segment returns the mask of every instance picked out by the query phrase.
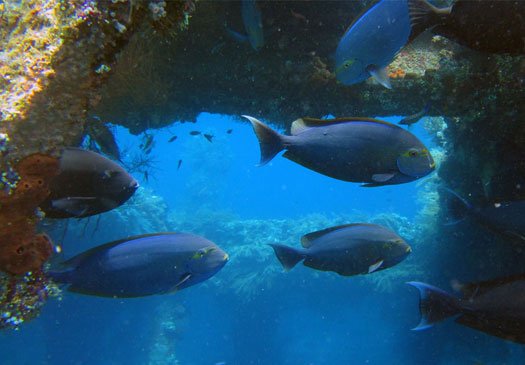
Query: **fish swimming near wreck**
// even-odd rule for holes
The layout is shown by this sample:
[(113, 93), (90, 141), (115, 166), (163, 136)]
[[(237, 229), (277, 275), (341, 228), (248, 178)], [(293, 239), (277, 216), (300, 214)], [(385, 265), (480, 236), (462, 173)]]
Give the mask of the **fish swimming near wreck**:
[(417, 35), (412, 30), (408, 4), (408, 0), (380, 0), (365, 10), (348, 28), (342, 37), (337, 47), (335, 56), (336, 60), (335, 69), (337, 80), (346, 85), (352, 85), (366, 80), (371, 77), (387, 88), (392, 88), (385, 69), (392, 61), (396, 55), (409, 41)]
[(409, 6), (413, 29), (419, 32), (431, 28), (433, 33), (444, 36), (472, 49), (488, 53), (519, 55), (525, 54), (525, 1), (477, 0), (456, 0), (450, 7), (442, 8), (437, 8), (425, 0), (411, 0)]
[(99, 118), (93, 118), (86, 124), (86, 133), (90, 136), (91, 142), (95, 142), (99, 147), (101, 152), (115, 160), (121, 161), (121, 157), (119, 148), (113, 133), (106, 124), (102, 122)]
[(438, 288), (421, 282), (409, 282), (408, 284), (418, 289), (420, 296), (420, 303), (421, 321), (413, 330), (421, 330), (431, 327), (436, 323), (451, 317), (455, 317), (455, 322), (482, 332), (514, 342), (525, 344), (525, 274), (516, 276), (469, 284), (460, 286), (463, 294), (461, 298), (457, 298)]
[(479, 206), (475, 206), (450, 189), (442, 187), (439, 190), (445, 193), (445, 204), (447, 211), (448, 225), (456, 224), (468, 218), (470, 218), (484, 228), (508, 238), (514, 243), (525, 244), (525, 200), (519, 200), (503, 202), (496, 202)]
[(400, 121), (397, 123), (401, 125), (406, 125), (410, 127), (411, 125), (416, 123), (429, 112), (430, 108), (430, 103), (427, 103), (422, 110), (414, 114), (407, 116)]
[(94, 152), (77, 148), (65, 148), (61, 153), (59, 160), (59, 172), (50, 183), (50, 194), (46, 201), (42, 203), (40, 207), (48, 218), (68, 218), (72, 217), (81, 218), (101, 213), (115, 208), (126, 202), (135, 192), (139, 186), (138, 182), (119, 165), (115, 162), (101, 155)]
[(290, 136), (280, 134), (255, 118), (248, 116), (242, 116), (250, 121), (259, 141), (261, 153), (260, 165), (264, 165), (282, 150), (287, 150), (282, 156), (314, 171), (336, 179), (353, 182), (363, 182), (368, 187), (406, 183), (425, 176), (434, 170), (435, 164), (429, 151), (418, 138), (406, 130), (396, 125), (375, 119), (350, 117), (324, 120), (308, 118), (301, 118), (292, 123)]
[(301, 238), (302, 248), (294, 248), (278, 244), (270, 244), (283, 267), (288, 271), (301, 261), (305, 266), (322, 271), (332, 271), (344, 276), (349, 276), (361, 274), (366, 274), (389, 268), (403, 261), (411, 253), (411, 248), (402, 238), (392, 231), (379, 225), (362, 223), (357, 223), (332, 227), (305, 235)]
[(218, 272), (228, 262), (228, 255), (214, 243), (202, 237), (187, 233), (157, 233), (131, 237), (102, 245), (91, 249), (66, 261), (58, 267), (50, 270), (46, 273), (50, 278), (59, 283), (66, 284), (68, 291), (97, 296), (118, 298), (137, 297), (175, 292), (207, 280)]

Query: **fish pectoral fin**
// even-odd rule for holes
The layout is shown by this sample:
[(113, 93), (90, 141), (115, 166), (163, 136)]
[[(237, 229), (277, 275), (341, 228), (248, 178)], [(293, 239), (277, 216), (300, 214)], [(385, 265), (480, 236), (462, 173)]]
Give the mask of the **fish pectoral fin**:
[(175, 286), (175, 290), (177, 289), (184, 283), (191, 278), (192, 275), (189, 273), (187, 273), (182, 275), (180, 280)]
[(388, 76), (387, 69), (385, 68), (380, 68), (375, 65), (371, 65), (367, 66), (366, 70), (373, 79), (383, 86), (388, 89), (392, 89), (392, 88), (389, 77)]
[(380, 260), (375, 263), (369, 266), (368, 271), (369, 274), (373, 272), (378, 270), (382, 265), (385, 262), (382, 260)]
[(388, 181), (394, 178), (395, 174), (393, 173), (383, 173), (379, 174), (373, 174), (372, 176), (372, 180), (375, 182), (383, 183)]

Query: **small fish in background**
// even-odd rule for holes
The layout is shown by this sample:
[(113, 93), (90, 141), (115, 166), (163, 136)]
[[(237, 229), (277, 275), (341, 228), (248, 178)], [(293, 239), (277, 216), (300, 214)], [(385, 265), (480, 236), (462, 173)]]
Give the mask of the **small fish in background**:
[(154, 136), (151, 134), (145, 132), (143, 138), (142, 137), (142, 142), (139, 147), (145, 154), (149, 154), (151, 151), (154, 145)]
[(307, 168), (330, 177), (345, 181), (365, 183), (365, 187), (400, 184), (416, 180), (429, 174), (435, 169), (435, 163), (429, 151), (418, 138), (408, 131), (396, 125), (375, 119), (350, 117), (346, 118), (326, 119), (301, 118), (293, 122), (291, 128), (291, 135), (280, 134), (255, 118), (248, 116), (242, 116), (250, 121), (258, 139), (261, 152), (260, 165), (264, 165), (282, 150), (286, 150), (283, 156)]
[(183, 160), (181, 158), (178, 162), (177, 166), (177, 170), (179, 170), (182, 164)]
[[(90, 138), (90, 148), (96, 152), (100, 152), (99, 151), (117, 161), (121, 161), (121, 157), (119, 148), (114, 135), (110, 128), (97, 117), (93, 117), (90, 121), (86, 123), (86, 132)], [(96, 148), (95, 143), (100, 148)]]
[(488, 230), (504, 236), (519, 244), (525, 244), (525, 200), (519, 200), (503, 202), (496, 202), (484, 204), (476, 207), (452, 190), (444, 187), (440, 187), (440, 191), (444, 193), (446, 212), (448, 221), (447, 225), (453, 225), (469, 218)]
[(76, 148), (65, 148), (61, 153), (59, 160), (59, 173), (52, 181), (50, 185), (50, 193), (48, 197), (39, 207), (45, 212), (47, 218), (82, 218), (111, 210), (125, 203), (135, 192), (139, 186), (138, 182), (125, 170), (115, 162), (95, 152)]
[(175, 141), (178, 137), (175, 135), (171, 137), (168, 141), (168, 143), (171, 143)]
[(525, 345), (525, 274), (519, 275), (463, 285), (458, 285), (463, 297), (458, 298), (438, 288), (422, 282), (407, 282), (418, 290), (420, 295), (420, 307), (421, 318), (420, 323), (412, 330), (423, 330), (431, 327), (436, 323), (455, 316), (455, 322), (487, 334)]
[(291, 9), (290, 10), (291, 16), (294, 18), (307, 24), (309, 23), (309, 21), (303, 14), (296, 12)]
[(430, 108), (430, 103), (427, 103), (422, 110), (416, 113), (406, 117), (397, 123), (401, 125), (406, 125), (410, 127), (411, 125), (416, 123), (429, 112)]
[(305, 235), (301, 239), (302, 248), (294, 248), (278, 244), (270, 244), (283, 267), (287, 270), (292, 269), (298, 262), (303, 261), (303, 265), (320, 271), (332, 271), (344, 276), (351, 276), (361, 274), (367, 274), (394, 266), (404, 260), (411, 253), (411, 248), (402, 238), (392, 231), (379, 225), (362, 223), (356, 223), (332, 227)]
[(154, 233), (122, 239), (93, 248), (70, 259), (48, 271), (47, 275), (56, 282), (67, 285), (67, 291), (89, 295), (116, 298), (127, 298), (172, 293), (207, 280), (221, 270), (228, 260), (228, 255), (214, 243), (202, 237), (186, 233)]
[(232, 134), (233, 130), (234, 129), (229, 129), (225, 132), (228, 134)]
[(190, 131), (189, 134), (193, 136), (199, 135), (202, 133), (199, 131)]
[(392, 61), (397, 53), (407, 44), (411, 35), (411, 25), (407, 0), (392, 1), (386, 0), (381, 0), (371, 6), (349, 26), (337, 46), (335, 71), (337, 79), (346, 86), (362, 82), (371, 77), (386, 88), (390, 89), (391, 85), (385, 69)]
[(410, 15), (412, 20), (412, 27), (417, 33), (432, 28), (433, 33), (452, 39), (458, 43), (475, 50), (488, 53), (519, 55), (525, 54), (525, 27), (524, 23), (525, 7), (525, 1), (477, 0), (455, 0), (451, 7), (437, 8), (425, 0), (409, 0)]
[(203, 134), (204, 137), (211, 143), (212, 143), (212, 140), (214, 136), (210, 134)]

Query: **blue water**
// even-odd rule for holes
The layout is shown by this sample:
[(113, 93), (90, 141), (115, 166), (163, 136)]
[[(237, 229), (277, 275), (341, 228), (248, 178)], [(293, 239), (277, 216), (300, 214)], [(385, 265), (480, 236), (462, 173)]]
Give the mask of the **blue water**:
[[(266, 243), (278, 240), (298, 246), (300, 235), (347, 219), (372, 220), (379, 214), (388, 213), (394, 225), (416, 232), (421, 204), (417, 198), (427, 182), (369, 189), (316, 174), (280, 156), (264, 167), (257, 167), (259, 147), (250, 125), (228, 116), (201, 114), (196, 123), (177, 123), (166, 129), (153, 131), (155, 144), (151, 153), (157, 161), (147, 180), (140, 174), (136, 175), (142, 186), (137, 195), (117, 211), (103, 214), (97, 227), (96, 219), (69, 222), (63, 245), (65, 258), (101, 243), (129, 235), (163, 230), (183, 230), (206, 236), (230, 253), (231, 261), (214, 277), (206, 282), (171, 295), (132, 299), (112, 299), (92, 297), (64, 292), (60, 299), (50, 299), (39, 318), (22, 326), (16, 331), (0, 332), (1, 364), (169, 364), (214, 365), (223, 362), (230, 365), (269, 364), (297, 365), (398, 364), (522, 364), (525, 353), (521, 347), (449, 322), (441, 323), (431, 330), (420, 332), (410, 331), (419, 321), (417, 292), (403, 283), (409, 280), (429, 281), (441, 285), (440, 274), (429, 267), (428, 263), (440, 258), (425, 237), (411, 237), (414, 253), (389, 273), (374, 273), (376, 280), (363, 276), (346, 278), (330, 272), (317, 272), (299, 265), (288, 273), (283, 271)], [(127, 153), (138, 152), (141, 136), (131, 136), (124, 128), (116, 128), (120, 146), (131, 146)], [(432, 136), (419, 123), (412, 131), (429, 146), (433, 147)], [(62, 225), (47, 227), (57, 241), (64, 232)], [(192, 129), (215, 135), (212, 144), (201, 135), (190, 136)], [(172, 134), (179, 136), (175, 142), (167, 143)]]

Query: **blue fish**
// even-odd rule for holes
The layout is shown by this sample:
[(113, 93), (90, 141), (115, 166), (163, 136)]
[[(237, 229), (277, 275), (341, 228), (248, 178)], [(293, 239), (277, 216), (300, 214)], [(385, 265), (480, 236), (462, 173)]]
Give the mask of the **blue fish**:
[(52, 269), (47, 273), (54, 281), (68, 285), (67, 291), (96, 296), (125, 298), (130, 297), (137, 297), (175, 292), (206, 280), (216, 274), (226, 263), (229, 256), (214, 243), (202, 237), (186, 233), (157, 233), (152, 234), (130, 237), (93, 248), (70, 259), (63, 263), (59, 269)]
[(248, 40), (253, 49), (257, 51), (264, 45), (263, 25), (262, 20), (262, 16), (256, 0), (243, 0), (241, 7), (242, 18), (244, 25), (245, 30), (247, 34)]
[(497, 202), (476, 207), (452, 190), (442, 187), (441, 190), (447, 193), (446, 202), (448, 213), (449, 225), (459, 223), (467, 218), (471, 218), (481, 226), (491, 231), (507, 237), (516, 243), (525, 244), (525, 200), (521, 200), (502, 202)]
[(380, 120), (353, 117), (325, 120), (302, 118), (293, 122), (291, 128), (292, 136), (279, 134), (255, 118), (248, 116), (243, 116), (250, 121), (259, 141), (261, 153), (261, 165), (266, 163), (282, 150), (286, 150), (283, 156), (305, 167), (330, 177), (345, 181), (366, 183), (366, 187), (406, 183), (425, 176), (434, 170), (435, 164), (429, 151), (413, 134), (398, 126)]
[(375, 79), (382, 85), (390, 89), (391, 87), (388, 77), (384, 69), (390, 64), (396, 55), (416, 34), (412, 34), (411, 20), (409, 13), (409, 0), (381, 0), (370, 7), (349, 26), (339, 43), (336, 52), (336, 77), (343, 84), (350, 85), (362, 82), (371, 77)]

